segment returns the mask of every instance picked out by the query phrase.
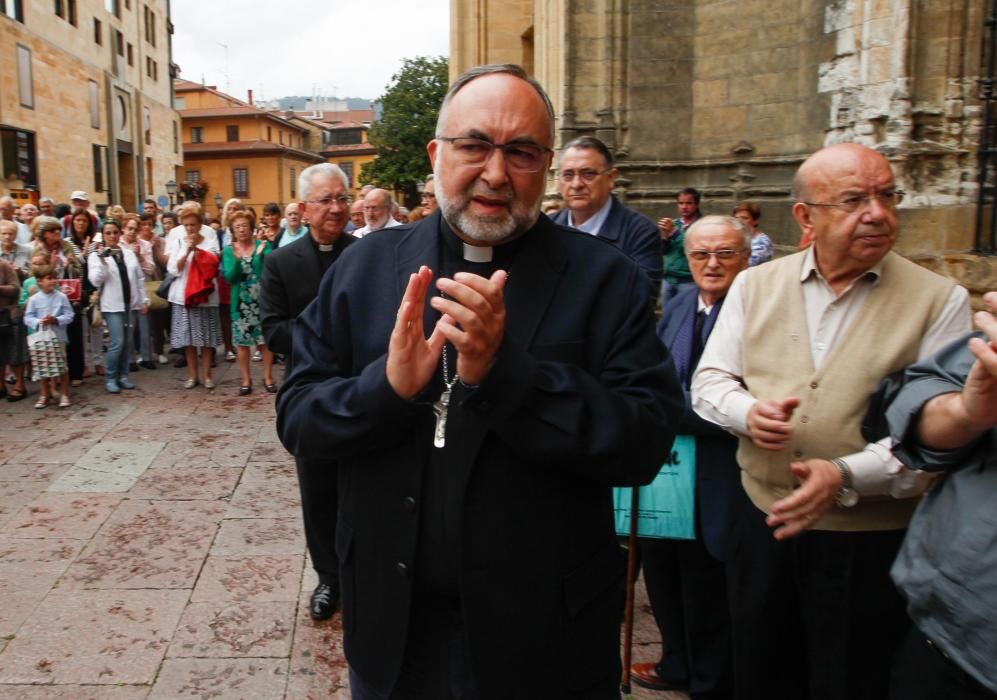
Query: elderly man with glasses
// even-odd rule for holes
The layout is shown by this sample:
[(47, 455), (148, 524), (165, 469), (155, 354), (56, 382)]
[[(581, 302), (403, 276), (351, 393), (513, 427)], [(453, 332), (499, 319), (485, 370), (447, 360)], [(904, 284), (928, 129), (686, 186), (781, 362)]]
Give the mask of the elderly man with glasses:
[(931, 354), (970, 329), (967, 290), (891, 252), (899, 232), (897, 206), (902, 198), (889, 163), (882, 154), (858, 144), (838, 144), (818, 151), (801, 165), (795, 177), (793, 214), (804, 233), (813, 234), (814, 245), (799, 253), (747, 270), (735, 279), (692, 382), (693, 405), (698, 414), (736, 434), (743, 492), (729, 564), (735, 679), (740, 696), (754, 698), (886, 698), (889, 664), (907, 624), (903, 602), (890, 581), (889, 571), (925, 480), (902, 466), (891, 454), (888, 435), (864, 436), (861, 426), (872, 393), (883, 378)]
[(662, 278), (662, 244), (656, 225), (648, 218), (622, 204), (612, 193), (618, 172), (614, 165), (612, 155), (607, 146), (597, 138), (587, 136), (574, 139), (562, 149), (559, 166), (560, 193), (567, 206), (553, 217), (555, 223), (573, 227), (592, 235), (602, 238), (637, 262), (649, 279), (649, 288), (652, 296), (656, 295)]
[(392, 196), (387, 190), (376, 188), (369, 191), (365, 196), (363, 202), (363, 210), (366, 226), (351, 232), (355, 238), (361, 238), (370, 233), (386, 228), (391, 228), (403, 225), (392, 217), (394, 204)]
[(456, 80), (442, 103), (435, 137), (428, 145), (440, 209), (429, 217), (350, 247), (326, 276), (317, 298), (294, 325), (295, 368), (278, 397), (278, 434), (293, 452), (339, 458), (340, 513), (336, 542), (341, 564), (344, 640), (353, 698), (617, 698), (620, 678), (619, 635), (624, 570), (615, 534), (611, 486), (650, 482), (668, 455), (682, 399), (667, 352), (655, 336), (647, 279), (635, 261), (592, 237), (557, 226), (539, 212), (553, 142), (553, 110), (544, 90), (517, 65), (472, 68)]

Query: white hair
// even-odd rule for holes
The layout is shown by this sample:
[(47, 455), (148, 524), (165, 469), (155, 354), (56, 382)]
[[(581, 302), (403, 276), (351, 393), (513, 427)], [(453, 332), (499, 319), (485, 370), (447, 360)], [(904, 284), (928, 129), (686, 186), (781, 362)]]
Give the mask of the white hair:
[(349, 191), (349, 180), (344, 171), (339, 166), (326, 162), (313, 165), (303, 170), (299, 176), (298, 181), (298, 192), (302, 200), (307, 201), (310, 192), (311, 182), (313, 178), (316, 174), (322, 174), (330, 178), (337, 178), (342, 182), (344, 190)]

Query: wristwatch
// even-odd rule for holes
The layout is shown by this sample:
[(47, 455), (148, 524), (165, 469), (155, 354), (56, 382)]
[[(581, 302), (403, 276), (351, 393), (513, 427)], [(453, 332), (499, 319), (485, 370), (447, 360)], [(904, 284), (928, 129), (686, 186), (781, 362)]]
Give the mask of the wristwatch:
[(837, 458), (829, 460), (839, 471), (842, 478), (842, 485), (835, 498), (836, 504), (840, 507), (849, 508), (855, 506), (859, 500), (859, 496), (853, 485), (853, 475), (851, 469), (844, 460)]

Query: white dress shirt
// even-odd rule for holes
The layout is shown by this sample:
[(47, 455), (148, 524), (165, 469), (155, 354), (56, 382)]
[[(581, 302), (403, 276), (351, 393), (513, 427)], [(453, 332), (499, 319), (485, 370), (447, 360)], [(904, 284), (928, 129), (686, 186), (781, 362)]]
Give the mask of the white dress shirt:
[[(743, 385), (742, 345), (741, 341), (745, 324), (744, 275), (739, 275), (731, 286), (693, 378), (691, 388), (693, 407), (697, 414), (737, 435), (748, 436), (747, 419), (749, 411), (757, 401)], [(838, 297), (817, 268), (812, 245), (805, 257), (800, 277), (803, 292), (809, 344), (815, 369), (819, 367), (852, 325), (879, 279), (882, 268), (882, 261), (853, 282)], [(842, 458), (852, 470), (855, 490), (862, 496), (889, 494), (898, 499), (920, 493), (929, 477), (906, 469), (892, 454), (890, 437), (878, 442), (867, 444), (861, 452), (848, 455), (829, 455)], [(918, 349), (918, 360), (924, 359), (971, 330), (971, 317), (967, 291), (956, 284), (938, 317), (925, 334)]]

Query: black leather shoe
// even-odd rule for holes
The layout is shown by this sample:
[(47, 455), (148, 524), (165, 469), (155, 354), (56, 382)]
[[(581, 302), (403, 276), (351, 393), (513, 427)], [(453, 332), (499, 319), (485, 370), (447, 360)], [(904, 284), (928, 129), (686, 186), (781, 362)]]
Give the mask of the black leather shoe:
[(316, 620), (323, 620), (332, 617), (338, 606), (339, 602), (339, 593), (328, 584), (320, 583), (314, 590), (310, 600), (310, 605), (309, 609), (311, 617)]
[(153, 361), (148, 361), (142, 360), (137, 365), (143, 369), (152, 370), (158, 369), (157, 365)]

